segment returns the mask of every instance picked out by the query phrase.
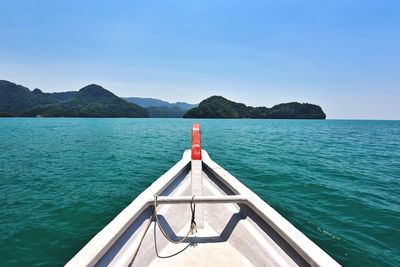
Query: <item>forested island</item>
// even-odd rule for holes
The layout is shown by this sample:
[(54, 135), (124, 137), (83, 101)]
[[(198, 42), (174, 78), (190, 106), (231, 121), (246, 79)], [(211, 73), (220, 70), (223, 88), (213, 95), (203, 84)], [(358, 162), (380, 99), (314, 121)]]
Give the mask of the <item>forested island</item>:
[(93, 84), (85, 87), (76, 92), (50, 93), (44, 93), (39, 89), (35, 89), (31, 92), (28, 88), (6, 81), (0, 81), (0, 111), (3, 115), (25, 117), (100, 117), (149, 117), (147, 110), (137, 105), (124, 100), (98, 85)]
[(244, 104), (231, 101), (221, 96), (213, 96), (202, 101), (198, 106), (191, 109), (185, 113), (184, 118), (223, 118), (236, 119), (241, 118), (264, 119), (325, 119), (326, 115), (320, 106), (312, 104), (295, 102), (279, 104), (272, 107), (273, 108), (259, 107), (252, 107)]

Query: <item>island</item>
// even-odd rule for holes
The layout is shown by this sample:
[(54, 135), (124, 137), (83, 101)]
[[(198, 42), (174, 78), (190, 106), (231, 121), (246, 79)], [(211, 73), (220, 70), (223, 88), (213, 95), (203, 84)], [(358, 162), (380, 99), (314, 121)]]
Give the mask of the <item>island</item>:
[(111, 92), (96, 84), (92, 84), (84, 87), (77, 92), (75, 91), (56, 93), (43, 93), (39, 88), (32, 91), (25, 87), (8, 81), (0, 81), (0, 113), (3, 117), (8, 116), (33, 117), (118, 117), (141, 118), (145, 118), (149, 117), (148, 111), (144, 108), (120, 98)]
[(231, 101), (221, 96), (212, 96), (202, 101), (198, 106), (191, 109), (186, 112), (183, 117), (186, 118), (213, 118), (236, 119), (248, 118), (255, 119), (326, 119), (326, 115), (320, 106), (314, 104), (293, 102), (280, 104), (276, 105), (271, 108), (263, 107), (256, 107), (248, 106), (244, 104)]

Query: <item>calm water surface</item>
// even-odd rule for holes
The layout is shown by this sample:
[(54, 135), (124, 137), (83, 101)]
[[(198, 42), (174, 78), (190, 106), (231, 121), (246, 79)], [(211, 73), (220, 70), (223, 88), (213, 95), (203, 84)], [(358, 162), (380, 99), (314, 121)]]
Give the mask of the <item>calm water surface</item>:
[[(202, 136), (203, 146), (212, 158), (254, 191), (340, 263), (346, 266), (400, 266), (400, 121), (346, 121), (258, 120), (197, 120), (202, 124)], [(65, 263), (143, 190), (179, 160), (184, 150), (190, 148), (190, 133), (193, 120), (173, 119), (33, 119), (12, 118), (0, 120), (0, 266), (58, 266)]]

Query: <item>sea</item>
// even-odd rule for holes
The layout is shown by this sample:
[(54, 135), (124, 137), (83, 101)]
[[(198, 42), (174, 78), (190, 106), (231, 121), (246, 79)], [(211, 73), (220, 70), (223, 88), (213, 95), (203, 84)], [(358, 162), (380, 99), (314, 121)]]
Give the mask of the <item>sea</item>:
[(61, 266), (71, 258), (98, 232), (154, 181), (176, 163), (191, 144), (191, 125), (196, 122), (201, 124), (203, 150), (207, 150), (212, 159), (240, 180), (343, 266), (400, 266), (400, 121), (336, 120), (277, 120), (171, 119), (20, 118), (1, 118), (0, 123), (0, 266)]

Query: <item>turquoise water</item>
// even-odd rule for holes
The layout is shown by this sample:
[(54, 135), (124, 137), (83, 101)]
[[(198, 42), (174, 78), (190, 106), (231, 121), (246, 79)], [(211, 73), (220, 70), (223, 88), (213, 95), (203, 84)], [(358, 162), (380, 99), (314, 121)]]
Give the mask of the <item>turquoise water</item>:
[[(212, 158), (253, 190), (304, 233), (344, 266), (400, 266), (400, 121), (359, 121), (245, 120), (196, 120), (201, 122), (203, 147), (207, 150)], [(143, 190), (181, 158), (182, 152), (190, 147), (190, 133), (193, 120), (172, 119), (37, 119), (10, 118), (0, 120), (0, 266), (58, 266), (64, 264), (94, 235), (113, 218)]]

